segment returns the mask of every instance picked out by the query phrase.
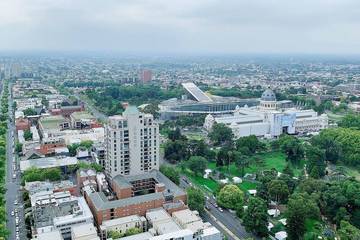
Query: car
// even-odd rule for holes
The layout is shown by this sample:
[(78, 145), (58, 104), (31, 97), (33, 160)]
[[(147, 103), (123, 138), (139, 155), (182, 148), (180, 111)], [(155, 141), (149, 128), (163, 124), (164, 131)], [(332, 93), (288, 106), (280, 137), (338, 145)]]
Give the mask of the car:
[(14, 209), (15, 213), (18, 213), (18, 209), (16, 208)]
[(218, 207), (218, 210), (221, 212), (225, 211), (220, 207)]
[(13, 179), (16, 179), (16, 174), (14, 172), (13, 176)]
[(15, 200), (14, 203), (14, 205), (17, 205), (18, 204), (18, 200)]
[(14, 216), (14, 211), (11, 211), (11, 216)]
[(16, 232), (19, 232), (19, 227), (16, 227)]
[(19, 223), (19, 221), (18, 217), (16, 220), (15, 218), (15, 223), (17, 227)]
[(210, 208), (209, 205), (205, 205), (205, 208), (208, 210), (212, 209)]

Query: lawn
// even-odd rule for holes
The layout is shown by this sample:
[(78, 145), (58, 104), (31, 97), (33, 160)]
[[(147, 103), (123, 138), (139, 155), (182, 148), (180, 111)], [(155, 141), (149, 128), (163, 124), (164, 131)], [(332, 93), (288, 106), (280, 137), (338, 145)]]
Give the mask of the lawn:
[(201, 131), (184, 131), (183, 133), (188, 139), (193, 140), (204, 140), (205, 138), (204, 132), (203, 134)]
[[(245, 173), (255, 173), (262, 170), (266, 170), (275, 169), (280, 172), (283, 171), (287, 163), (285, 154), (281, 152), (268, 152), (264, 153), (258, 154), (250, 158), (250, 165), (245, 168)], [(236, 167), (233, 162), (229, 167), (216, 167), (216, 162), (212, 162), (208, 164), (208, 168), (214, 170), (218, 170), (226, 175), (235, 176), (241, 177), (242, 175), (240, 170)], [(303, 168), (304, 162), (302, 162), (298, 168), (293, 167), (294, 175), (299, 176)]]
[(251, 182), (247, 181), (243, 181), (240, 185), (239, 183), (238, 186), (241, 190), (245, 192), (249, 190), (256, 189), (257, 185), (256, 183)]
[(219, 183), (209, 178), (203, 178), (203, 176), (196, 176), (188, 169), (182, 172), (193, 182), (193, 183), (207, 191), (213, 193), (216, 191), (219, 185)]

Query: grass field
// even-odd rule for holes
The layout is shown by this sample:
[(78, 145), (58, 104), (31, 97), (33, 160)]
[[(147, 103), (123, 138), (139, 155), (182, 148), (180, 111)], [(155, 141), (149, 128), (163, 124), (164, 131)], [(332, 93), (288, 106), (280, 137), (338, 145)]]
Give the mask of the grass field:
[[(267, 152), (269, 153), (258, 154), (253, 157), (251, 157), (249, 166), (245, 168), (245, 173), (255, 173), (262, 170), (266, 170), (275, 169), (280, 172), (283, 171), (287, 163), (285, 154), (281, 152)], [(236, 167), (233, 162), (229, 167), (216, 167), (216, 162), (212, 162), (208, 164), (208, 168), (215, 170), (215, 169), (227, 175), (234, 176), (238, 176), (238, 177), (242, 176), (241, 171)], [(294, 172), (296, 176), (300, 175), (303, 167), (303, 163), (302, 162), (298, 168), (293, 168)]]
[(193, 182), (203, 187), (208, 191), (213, 192), (215, 192), (219, 185), (216, 181), (213, 180), (208, 178), (208, 179), (203, 178), (202, 176), (198, 176), (188, 175), (188, 176), (191, 180)]
[(249, 190), (256, 189), (257, 185), (256, 183), (250, 182), (248, 181), (244, 181), (240, 184), (238, 184), (239, 188), (245, 192)]

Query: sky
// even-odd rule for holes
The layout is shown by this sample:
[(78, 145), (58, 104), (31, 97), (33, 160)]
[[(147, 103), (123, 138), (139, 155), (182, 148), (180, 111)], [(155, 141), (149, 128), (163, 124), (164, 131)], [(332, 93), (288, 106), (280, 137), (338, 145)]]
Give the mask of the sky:
[(187, 54), (210, 53), (230, 54), (251, 53), (287, 53), (360, 54), (360, 0), (146, 0), (0, 0), (0, 51), (92, 51), (146, 53), (180, 53)]

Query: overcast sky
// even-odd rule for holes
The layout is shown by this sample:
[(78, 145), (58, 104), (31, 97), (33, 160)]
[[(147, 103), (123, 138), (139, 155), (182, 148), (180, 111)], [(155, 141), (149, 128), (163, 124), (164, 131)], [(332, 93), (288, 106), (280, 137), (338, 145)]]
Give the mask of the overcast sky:
[(112, 51), (142, 53), (261, 53), (346, 53), (360, 54), (360, 0), (146, 0), (0, 0), (0, 50), (100, 51)]

